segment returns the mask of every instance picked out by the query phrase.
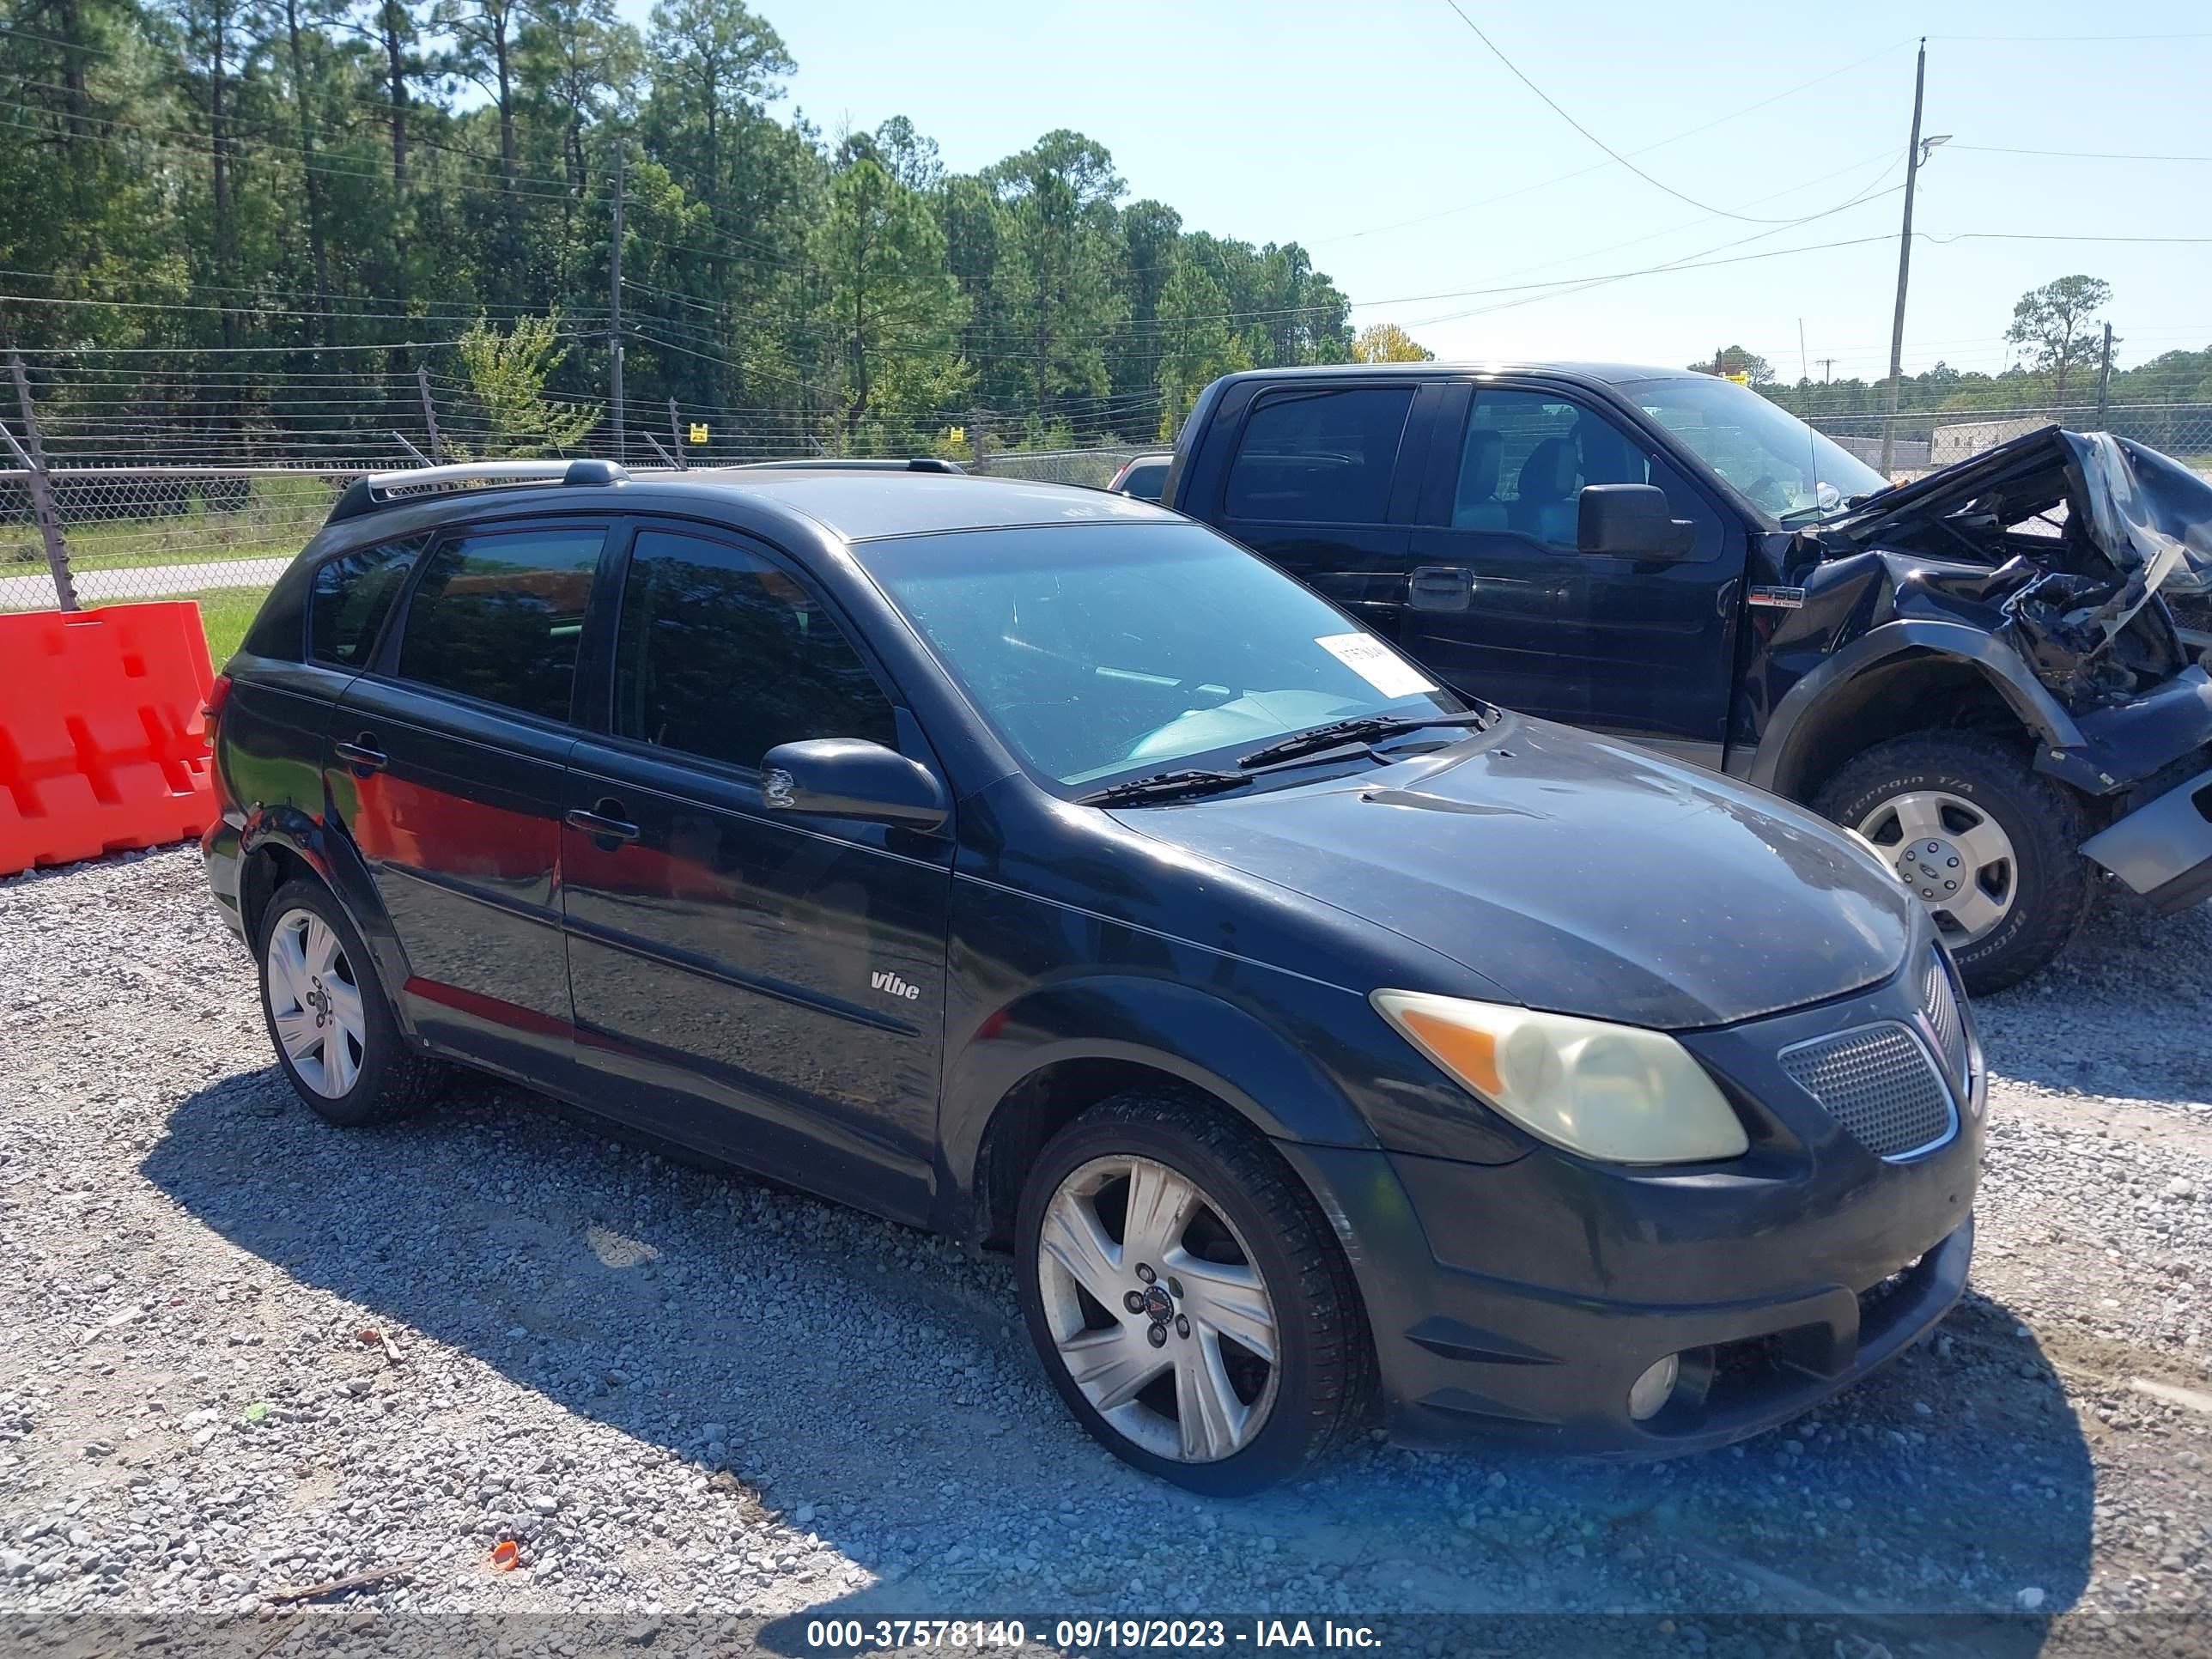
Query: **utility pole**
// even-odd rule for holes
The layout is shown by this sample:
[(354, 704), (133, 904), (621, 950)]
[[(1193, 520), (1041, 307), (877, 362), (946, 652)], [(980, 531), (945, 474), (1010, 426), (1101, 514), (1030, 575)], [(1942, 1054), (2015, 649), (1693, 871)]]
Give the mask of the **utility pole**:
[(624, 186), (623, 155), (618, 149), (614, 175), (610, 275), (611, 399), (611, 403), (614, 459), (618, 465), (625, 459), (624, 436), (623, 345), (622, 323), (621, 271)]
[(1807, 355), (1807, 351), (1803, 320), (1802, 317), (1798, 320), (1798, 330), (1800, 336), (1801, 355), (1801, 374), (1805, 380), (1809, 382), (1809, 360)]
[(2112, 327), (2107, 321), (2103, 327), (2102, 355), (2097, 395), (2097, 420), (2100, 430), (2106, 425), (2109, 402), (2109, 386), (2112, 369)]
[(1823, 384), (1827, 384), (1832, 380), (1833, 363), (1838, 360), (1832, 357), (1826, 357), (1820, 360), (1824, 366), (1824, 376)]
[(672, 396), (667, 400), (671, 436), (672, 453), (676, 471), (686, 470), (684, 457), (684, 435), (679, 427), (677, 400)]
[(1887, 402), (1887, 416), (1884, 422), (1880, 470), (1887, 478), (1893, 470), (1896, 422), (1900, 392), (1902, 339), (1905, 324), (1917, 173), (1922, 160), (1921, 134), (1925, 64), (1925, 39), (1920, 40), (1916, 67), (1915, 92), (1909, 143)]

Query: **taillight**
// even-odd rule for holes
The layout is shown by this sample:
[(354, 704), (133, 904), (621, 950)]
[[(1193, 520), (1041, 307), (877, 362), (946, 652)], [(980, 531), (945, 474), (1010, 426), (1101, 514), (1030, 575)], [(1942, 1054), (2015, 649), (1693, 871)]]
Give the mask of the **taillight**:
[(228, 675), (217, 674), (214, 678), (209, 693), (200, 709), (206, 736), (211, 744), (214, 738), (216, 723), (227, 702), (233, 683)]

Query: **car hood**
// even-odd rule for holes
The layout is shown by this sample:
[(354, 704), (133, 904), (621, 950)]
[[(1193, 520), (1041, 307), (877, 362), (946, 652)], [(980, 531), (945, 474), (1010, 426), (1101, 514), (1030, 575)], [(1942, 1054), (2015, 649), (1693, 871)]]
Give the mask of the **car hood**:
[(1847, 994), (1889, 976), (1915, 937), (1915, 902), (1880, 863), (1832, 826), (1784, 802), (1631, 746), (1510, 714), (1482, 735), (1416, 759), (1323, 782), (1231, 799), (1122, 810), (1115, 815), (1128, 829), (1388, 928), (1455, 961), (1529, 1006), (1669, 1030), (1720, 1024)]

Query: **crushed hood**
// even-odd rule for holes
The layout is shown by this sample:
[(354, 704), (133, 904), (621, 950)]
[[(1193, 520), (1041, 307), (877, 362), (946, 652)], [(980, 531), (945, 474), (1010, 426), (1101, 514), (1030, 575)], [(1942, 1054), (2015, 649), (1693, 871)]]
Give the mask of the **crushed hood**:
[(1117, 814), (1126, 827), (1383, 927), (1456, 961), (1527, 1006), (1672, 1030), (1723, 1024), (1847, 994), (1885, 978), (1899, 966), (1915, 930), (1917, 902), (1879, 862), (1812, 814), (1703, 771), (1556, 726), (1510, 715), (1496, 728), (1442, 752), (1324, 783)]
[(2059, 533), (2083, 538), (2137, 593), (2129, 612), (2161, 587), (2175, 592), (2212, 591), (2212, 483), (2142, 443), (2102, 433), (2075, 433), (2054, 424), (1872, 497), (1826, 526), (1863, 544), (1907, 542), (1935, 556), (1976, 557), (1992, 535), (2040, 518)]

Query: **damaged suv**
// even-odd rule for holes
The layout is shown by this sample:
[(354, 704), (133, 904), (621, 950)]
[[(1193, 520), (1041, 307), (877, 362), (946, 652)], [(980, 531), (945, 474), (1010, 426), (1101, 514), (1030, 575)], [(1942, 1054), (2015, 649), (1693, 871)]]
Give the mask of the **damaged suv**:
[(1224, 377), (1202, 393), (1183, 431), (1162, 501), (1224, 531), (1361, 616), (1452, 685), (1523, 710), (1635, 740), (1807, 803), (1870, 841), (1929, 909), (1972, 990), (2000, 989), (2047, 963), (2078, 927), (2101, 870), (2169, 910), (2212, 894), (2212, 680), (2165, 599), (2212, 583), (2212, 483), (2125, 438), (2044, 428), (1900, 487), (1758, 393), (1705, 374), (1614, 365), (1418, 366), (1261, 371)]

